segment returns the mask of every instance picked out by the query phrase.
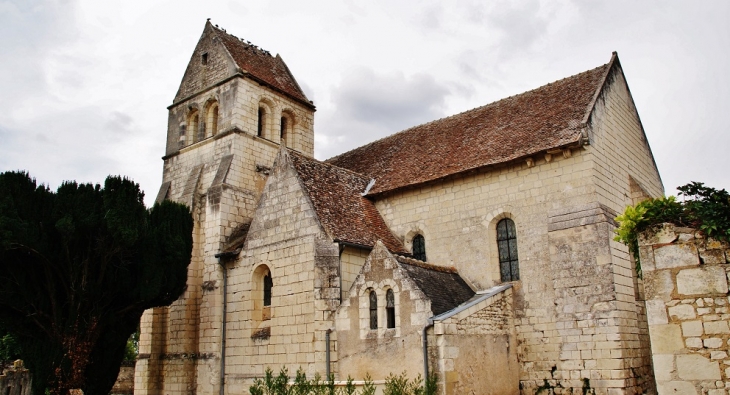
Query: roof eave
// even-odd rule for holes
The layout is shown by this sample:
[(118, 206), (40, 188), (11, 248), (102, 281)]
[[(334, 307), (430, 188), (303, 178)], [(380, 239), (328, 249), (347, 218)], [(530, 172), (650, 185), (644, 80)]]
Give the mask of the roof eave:
[(458, 171), (434, 178), (409, 184), (402, 185), (389, 189), (370, 191), (365, 197), (377, 200), (377, 198), (390, 193), (421, 186), (426, 184), (439, 182), (454, 176), (485, 170), (493, 167), (507, 165), (511, 163), (521, 161), (534, 156), (547, 153), (552, 150), (561, 149), (572, 149), (579, 148), (585, 145), (585, 140), (583, 134), (583, 125), (580, 126), (580, 132), (573, 141), (567, 143), (545, 148), (537, 151), (519, 156), (508, 160), (490, 163)]

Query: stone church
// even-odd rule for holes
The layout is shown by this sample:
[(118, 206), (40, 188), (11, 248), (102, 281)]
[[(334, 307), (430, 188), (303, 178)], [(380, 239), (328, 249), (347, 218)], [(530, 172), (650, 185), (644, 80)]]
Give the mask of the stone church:
[(265, 369), (303, 370), (309, 377), (332, 374), (339, 384), (350, 377), (361, 381), (368, 373), (377, 384), (391, 374), (436, 374), (442, 394), (533, 394), (563, 388), (563, 393), (636, 394), (655, 391), (642, 282), (624, 245), (613, 241), (614, 217), (630, 203), (663, 195), (663, 186), (617, 54), (604, 65), (497, 102), (411, 128), (324, 161), (313, 159), (315, 109), (282, 59), (207, 22), (169, 110), (163, 181), (156, 200), (169, 199), (189, 205), (195, 219), (193, 252), (186, 293), (171, 306), (152, 309), (144, 313), (135, 381), (136, 395), (244, 394)]

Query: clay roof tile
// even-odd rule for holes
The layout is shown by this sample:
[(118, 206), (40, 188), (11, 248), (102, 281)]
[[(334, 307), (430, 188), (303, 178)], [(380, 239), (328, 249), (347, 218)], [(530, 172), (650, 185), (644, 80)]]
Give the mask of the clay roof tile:
[(239, 68), (262, 82), (300, 102), (308, 106), (313, 106), (282, 59), (279, 55), (273, 56), (267, 51), (226, 32), (225, 30), (217, 27), (213, 27), (217, 33), (225, 47), (228, 51)]
[(487, 105), (408, 129), (329, 159), (327, 163), (352, 170), (377, 181), (369, 193), (373, 195), (446, 177), (450, 175), (530, 156), (549, 149), (580, 144), (586, 114), (603, 82), (613, 60), (608, 64)]
[(372, 247), (380, 239), (389, 251), (397, 253), (408, 253), (400, 242), (391, 232), (372, 201), (362, 195), (371, 180), (349, 170), (340, 168), (305, 156), (295, 151), (289, 150), (288, 154), (313, 205), (321, 223), (328, 235), (337, 241)]

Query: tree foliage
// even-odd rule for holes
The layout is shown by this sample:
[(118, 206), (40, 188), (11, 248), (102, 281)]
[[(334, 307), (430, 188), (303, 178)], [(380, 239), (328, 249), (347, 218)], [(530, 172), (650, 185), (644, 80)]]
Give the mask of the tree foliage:
[(51, 394), (65, 395), (68, 389), (81, 387), (87, 395), (106, 395), (114, 384), (128, 339), (135, 332), (144, 309), (168, 305), (178, 298), (185, 289), (187, 269), (192, 249), (192, 218), (186, 206), (166, 201), (147, 211), (139, 186), (126, 178), (108, 176), (103, 186), (65, 182), (54, 193), (22, 172), (0, 173), (0, 324), (17, 342), (22, 357), (33, 374), (33, 392), (40, 395), (48, 388)]
[(686, 200), (680, 202), (673, 196), (645, 200), (634, 206), (628, 206), (624, 213), (615, 218), (620, 225), (616, 230), (615, 240), (626, 244), (635, 259), (637, 272), (641, 276), (641, 269), (638, 244), (638, 234), (652, 226), (662, 223), (672, 223), (676, 225), (697, 228), (708, 236), (721, 240), (730, 241), (730, 194), (724, 189), (718, 190), (707, 186), (699, 182), (692, 182), (677, 188)]

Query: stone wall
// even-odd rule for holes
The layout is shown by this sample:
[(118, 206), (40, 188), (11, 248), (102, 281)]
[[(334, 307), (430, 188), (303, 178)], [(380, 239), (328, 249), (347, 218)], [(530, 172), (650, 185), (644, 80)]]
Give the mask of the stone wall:
[[(277, 373), (284, 366), (292, 375), (301, 367), (311, 378), (316, 373), (325, 374), (325, 332), (332, 327), (333, 299), (339, 303), (340, 289), (338, 269), (338, 246), (329, 241), (317, 221), (315, 212), (300, 183), (296, 172), (288, 160), (288, 155), (282, 153), (273, 169), (262, 194), (241, 256), (229, 265), (229, 290), (228, 297), (226, 371), (226, 392), (235, 394), (244, 393), (255, 377), (263, 377), (267, 366)], [(269, 318), (261, 313), (263, 296), (259, 273), (264, 268), (270, 271), (273, 283)]]
[(19, 360), (8, 366), (3, 366), (0, 360), (0, 391), (4, 395), (31, 395), (31, 383), (31, 375), (29, 371), (25, 369), (21, 360)]
[(120, 370), (116, 381), (109, 395), (132, 395), (134, 392), (135, 361), (127, 362), (129, 361), (124, 361), (120, 367)]
[[(431, 302), (382, 244), (378, 242), (364, 264), (337, 312), (335, 319), (336, 330), (335, 334), (338, 365), (338, 375), (335, 379), (346, 380), (348, 376), (361, 381), (367, 373), (376, 381), (385, 379), (388, 375), (404, 372), (411, 378), (423, 373), (422, 330), (432, 315)], [(387, 328), (385, 302), (387, 289), (393, 290), (394, 300), (395, 328)], [(377, 329), (370, 329), (369, 295), (371, 291), (375, 291), (377, 298)]]
[(448, 317), (437, 318), (432, 332), (435, 342), (430, 353), (436, 357), (431, 364), (435, 372), (439, 375), (440, 393), (446, 395), (461, 394), (507, 395), (520, 393), (519, 384), (520, 370), (517, 358), (516, 336), (514, 323), (512, 287), (498, 286), (494, 292), (487, 294), (481, 299)]
[(459, 272), (475, 289), (482, 290), (501, 283), (496, 240), (496, 224), (501, 218), (512, 217), (516, 226), (519, 255), (520, 281), (515, 283), (515, 313), (522, 384), (525, 393), (534, 393), (546, 380), (552, 385), (582, 389), (586, 378), (597, 393), (607, 393), (611, 388), (626, 394), (652, 390), (651, 363), (644, 310), (626, 247), (613, 241), (613, 216), (633, 200), (632, 178), (643, 186), (647, 196), (660, 197), (663, 189), (620, 68), (614, 68), (586, 130), (591, 143), (581, 148), (558, 150), (518, 161), (379, 196), (376, 205), (391, 229), (408, 245), (414, 234), (424, 234), (429, 264), (455, 266)]
[(728, 296), (728, 273), (730, 269), (730, 249), (729, 244), (706, 238), (694, 229), (665, 224), (648, 231), (640, 236), (640, 259), (644, 277), (647, 312), (655, 375), (659, 394), (688, 394), (727, 395), (730, 388), (730, 325), (730, 302)]

